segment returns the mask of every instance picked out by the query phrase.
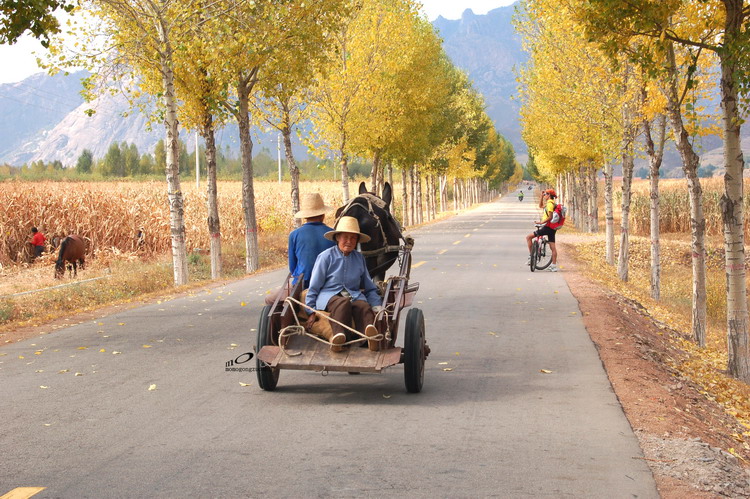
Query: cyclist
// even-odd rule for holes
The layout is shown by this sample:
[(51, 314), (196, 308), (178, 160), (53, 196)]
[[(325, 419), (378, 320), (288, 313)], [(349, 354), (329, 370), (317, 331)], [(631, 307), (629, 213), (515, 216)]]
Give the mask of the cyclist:
[(521, 189), (518, 194), (518, 197), (519, 201), (523, 201), (524, 195), (523, 191)]
[(554, 189), (546, 189), (542, 194), (539, 204), (539, 208), (543, 209), (542, 219), (535, 223), (543, 226), (532, 233), (526, 236), (526, 238), (529, 254), (529, 258), (526, 265), (530, 265), (531, 257), (532, 239), (537, 236), (547, 236), (552, 254), (552, 264), (546, 269), (551, 272), (557, 272), (557, 254), (555, 240), (555, 235), (556, 231), (548, 226), (556, 205), (556, 193)]

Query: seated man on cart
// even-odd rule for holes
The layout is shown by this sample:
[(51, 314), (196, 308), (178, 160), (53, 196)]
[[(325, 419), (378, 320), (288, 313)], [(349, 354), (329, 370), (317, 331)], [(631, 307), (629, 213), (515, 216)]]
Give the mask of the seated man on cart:
[(320, 193), (311, 193), (303, 196), (300, 203), (300, 210), (293, 217), (297, 219), (304, 219), (305, 223), (290, 233), (288, 240), (288, 255), (289, 269), (293, 277), (293, 285), (297, 282), (300, 276), (304, 275), (304, 289), (308, 288), (311, 274), (317, 256), (323, 251), (335, 245), (335, 243), (325, 238), (325, 234), (333, 230), (323, 223), (325, 214), (334, 208), (325, 205)]
[[(331, 318), (344, 324), (351, 324), (353, 319), (355, 329), (370, 338), (379, 334), (375, 324), (375, 315), (382, 307), (382, 300), (375, 285), (369, 275), (364, 256), (356, 250), (357, 243), (370, 241), (370, 237), (360, 232), (359, 225), (356, 218), (345, 216), (338, 221), (335, 229), (324, 234), (325, 238), (336, 242), (336, 246), (330, 248), (322, 252), (315, 261), (305, 302), (308, 308), (306, 328), (310, 330), (318, 317), (316, 310), (323, 310), (329, 312)], [(332, 343), (331, 351), (341, 351), (343, 343), (357, 339), (342, 326), (331, 321), (332, 337), (326, 338)], [(368, 340), (369, 350), (378, 351), (378, 341)]]

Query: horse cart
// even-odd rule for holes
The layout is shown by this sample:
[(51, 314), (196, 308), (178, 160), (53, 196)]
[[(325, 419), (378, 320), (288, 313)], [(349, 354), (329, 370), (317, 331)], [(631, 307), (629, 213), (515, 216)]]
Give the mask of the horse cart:
[(409, 282), (413, 239), (406, 237), (398, 252), (399, 274), (388, 278), (381, 286), (383, 301), (382, 322), (384, 331), (379, 335), (378, 351), (359, 347), (362, 342), (367, 347), (367, 337), (363, 336), (341, 352), (332, 351), (328, 342), (305, 330), (304, 321), (300, 316), (302, 305), (302, 278), (296, 285), (292, 285), (292, 275), (288, 276), (283, 285), (284, 289), (277, 296), (273, 304), (265, 306), (262, 310), (257, 331), (257, 344), (256, 365), (259, 387), (270, 392), (276, 389), (281, 369), (298, 370), (310, 370), (319, 372), (378, 373), (389, 367), (404, 363), (405, 386), (408, 392), (419, 393), (423, 385), (425, 360), (429, 353), (429, 348), (426, 343), (424, 316), (419, 308), (410, 308), (406, 316), (403, 347), (396, 346), (399, 323), (404, 309), (411, 306), (420, 284)]

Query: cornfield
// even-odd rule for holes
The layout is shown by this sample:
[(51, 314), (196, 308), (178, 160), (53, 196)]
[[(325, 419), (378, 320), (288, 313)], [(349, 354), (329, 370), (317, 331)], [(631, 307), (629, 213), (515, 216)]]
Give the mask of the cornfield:
[[(690, 202), (688, 190), (685, 180), (670, 179), (660, 181), (659, 188), (660, 224), (660, 230), (665, 233), (690, 233)], [(723, 227), (721, 207), (721, 200), (724, 190), (723, 180), (719, 178), (701, 179), (703, 191), (703, 207), (706, 224), (706, 233), (710, 236), (720, 236), (723, 232)], [(633, 183), (633, 192), (631, 200), (631, 218), (630, 225), (632, 234), (644, 236), (648, 236), (650, 229), (650, 197), (648, 181), (639, 181)], [(745, 196), (743, 201), (745, 212), (745, 237), (750, 236), (750, 197)], [(616, 210), (620, 209), (621, 191), (615, 190)], [(750, 179), (745, 179), (745, 193), (750, 186)]]
[[(25, 243), (29, 240), (31, 227), (36, 226), (49, 240), (76, 233), (89, 241), (88, 253), (96, 256), (103, 252), (140, 252), (147, 254), (169, 253), (171, 246), (169, 213), (165, 184), (161, 182), (134, 183), (88, 182), (6, 182), (0, 184), (0, 230), (4, 236), (0, 240), (0, 265), (6, 265), (24, 261), (26, 254)], [(288, 183), (280, 185), (274, 182), (254, 182), (258, 232), (280, 232), (287, 233), (293, 229), (291, 201)], [(206, 190), (202, 187), (199, 191), (193, 183), (183, 182), (187, 249), (208, 248)], [(242, 207), (241, 182), (219, 182), (218, 192), (222, 238), (225, 242), (244, 241), (245, 229)], [(339, 182), (304, 182), (300, 192), (319, 192), (330, 207), (342, 205), (341, 186)], [(143, 235), (141, 244), (138, 239), (139, 230)]]

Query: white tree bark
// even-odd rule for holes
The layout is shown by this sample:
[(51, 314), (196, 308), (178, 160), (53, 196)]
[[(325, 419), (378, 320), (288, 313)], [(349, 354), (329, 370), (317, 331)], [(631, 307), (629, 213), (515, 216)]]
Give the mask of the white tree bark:
[(605, 257), (607, 265), (614, 265), (614, 241), (615, 237), (614, 230), (614, 217), (613, 194), (613, 166), (611, 162), (607, 162), (604, 167), (605, 187), (604, 197), (605, 205), (605, 249)]
[(692, 309), (692, 334), (696, 342), (701, 346), (705, 346), (706, 336), (706, 277), (705, 254), (705, 220), (702, 204), (702, 188), (697, 173), (699, 158), (695, 152), (689, 140), (689, 135), (683, 124), (677, 88), (677, 70), (673, 46), (668, 49), (668, 63), (669, 79), (665, 90), (669, 122), (672, 129), (676, 145), (681, 157), (688, 185), (690, 198), (692, 264), (693, 278)]
[(184, 215), (184, 203), (179, 176), (179, 138), (177, 112), (177, 102), (174, 85), (173, 61), (172, 57), (173, 51), (166, 22), (160, 12), (155, 12), (159, 22), (158, 29), (160, 40), (162, 47), (160, 61), (164, 91), (163, 98), (165, 107), (166, 149), (166, 175), (170, 213), (170, 227), (172, 248), (174, 279), (175, 285), (182, 285), (188, 283), (188, 265), (185, 236)]
[[(722, 120), (724, 131), (725, 192), (721, 200), (724, 235), (727, 290), (728, 369), (731, 375), (745, 382), (750, 382), (750, 343), (748, 339), (748, 315), (744, 243), (743, 178), (744, 162), (740, 139), (741, 120), (738, 105), (737, 83), (734, 78), (737, 65), (733, 54), (721, 54), (721, 96)], [(725, 43), (732, 43), (742, 30), (744, 1), (738, 0), (724, 0), (726, 12), (725, 29)]]

